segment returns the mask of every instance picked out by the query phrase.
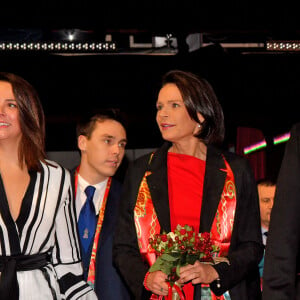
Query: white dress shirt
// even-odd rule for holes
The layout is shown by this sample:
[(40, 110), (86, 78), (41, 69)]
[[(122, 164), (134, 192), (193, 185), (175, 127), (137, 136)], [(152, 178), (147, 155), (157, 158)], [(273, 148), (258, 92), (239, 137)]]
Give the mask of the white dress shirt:
[[(87, 197), (85, 193), (85, 188), (90, 185), (90, 184), (85, 180), (78, 174), (77, 188), (76, 195), (76, 209), (77, 221), (79, 218), (80, 211), (85, 202)], [(107, 184), (108, 178), (107, 179), (97, 184), (91, 185), (96, 188), (93, 199), (94, 207), (95, 205), (96, 215), (98, 215), (100, 210), (101, 206), (104, 196)]]
[(263, 227), (261, 227), (262, 237), (263, 242), (264, 246), (266, 246), (267, 240), (267, 235), (264, 234), (269, 231), (265, 228)]

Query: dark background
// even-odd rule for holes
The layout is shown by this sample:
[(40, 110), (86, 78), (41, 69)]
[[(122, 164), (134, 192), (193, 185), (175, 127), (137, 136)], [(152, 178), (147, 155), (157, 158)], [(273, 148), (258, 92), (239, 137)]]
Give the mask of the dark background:
[[(266, 1), (224, 1), (220, 3), (216, 1), (149, 1), (145, 3), (141, 1), (52, 1), (38, 4), (29, 2), (17, 3), (9, 2), (1, 9), (0, 30), (0, 41), (27, 41), (57, 38), (54, 33), (63, 28), (79, 28), (88, 32), (91, 39), (104, 40), (105, 34), (112, 34), (118, 45), (126, 47), (126, 40), (131, 33), (144, 37), (171, 33), (178, 38), (179, 46), (177, 56), (124, 54), (118, 51), (112, 55), (93, 55), (63, 56), (51, 53), (0, 52), (0, 65), (2, 71), (14, 72), (22, 76), (34, 85), (38, 91), (45, 111), (47, 123), (47, 136), (46, 143), (47, 151), (68, 151), (76, 149), (75, 126), (77, 120), (85, 113), (95, 111), (99, 108), (113, 107), (121, 109), (128, 122), (128, 149), (157, 147), (162, 143), (155, 121), (155, 102), (162, 75), (168, 70), (177, 68), (194, 72), (204, 77), (212, 84), (223, 107), (225, 115), (226, 131), (225, 146), (235, 146), (237, 126), (243, 126), (257, 128), (263, 131), (268, 143), (274, 136), (288, 132), (295, 122), (300, 121), (299, 108), (299, 52), (279, 53), (249, 49), (224, 49), (220, 43), (234, 40), (238, 42), (265, 42), (269, 40), (299, 40), (299, 19), (296, 4), (290, 1), (285, 1), (284, 5)], [(215, 43), (210, 46), (188, 53), (184, 40), (187, 35), (199, 31)], [(266, 150), (269, 173), (276, 173), (280, 165), (285, 143), (273, 147), (270, 142)]]

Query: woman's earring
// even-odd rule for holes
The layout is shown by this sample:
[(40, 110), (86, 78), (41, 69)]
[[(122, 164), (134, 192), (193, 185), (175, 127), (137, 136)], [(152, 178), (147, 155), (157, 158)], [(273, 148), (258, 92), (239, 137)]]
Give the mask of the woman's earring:
[(201, 124), (198, 124), (198, 128), (202, 127), (201, 126)]

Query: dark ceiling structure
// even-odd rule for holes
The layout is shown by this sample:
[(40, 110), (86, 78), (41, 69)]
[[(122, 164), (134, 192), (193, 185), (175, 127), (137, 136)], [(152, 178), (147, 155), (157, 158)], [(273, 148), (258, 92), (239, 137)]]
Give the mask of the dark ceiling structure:
[(192, 71), (207, 78), (213, 86), (224, 109), (226, 126), (226, 143), (234, 146), (237, 126), (253, 127), (262, 130), (267, 140), (277, 135), (287, 132), (293, 124), (300, 119), (298, 114), (300, 67), (300, 28), (297, 5), (289, 1), (279, 4), (268, 1), (153, 1), (54, 1), (36, 4), (23, 1), (16, 5), (11, 2), (6, 3), (0, 21), (0, 64), (2, 70), (18, 73), (32, 83), (37, 89), (42, 100), (47, 120), (47, 151), (76, 150), (75, 123), (83, 113), (95, 111), (100, 108), (115, 107), (124, 112), (128, 121), (129, 148), (150, 148), (158, 146), (161, 142), (159, 133), (155, 123), (155, 103), (161, 77), (168, 70), (178, 68)]
[(246, 0), (238, 1), (233, 0), (227, 1), (208, 1), (190, 0), (180, 1), (162, 0), (142, 1), (138, 0), (124, 1), (117, 0), (105, 1), (88, 0), (42, 1), (37, 2), (28, 0), (16, 3), (10, 0), (3, 4), (0, 24), (1, 28), (36, 28), (48, 31), (64, 28), (78, 28), (84, 30), (91, 30), (100, 36), (108, 33), (143, 32), (160, 35), (161, 34), (172, 33), (176, 35), (185, 35), (192, 32), (207, 32), (218, 35), (236, 34), (246, 39), (254, 35), (274, 39), (290, 39), (299, 36), (298, 8), (296, 1), (286, 1), (282, 3), (277, 3), (273, 1)]

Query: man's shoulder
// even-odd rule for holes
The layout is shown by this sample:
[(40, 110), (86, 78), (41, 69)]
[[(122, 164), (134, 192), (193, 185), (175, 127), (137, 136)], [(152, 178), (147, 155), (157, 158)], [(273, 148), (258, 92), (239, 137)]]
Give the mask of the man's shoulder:
[(151, 162), (152, 158), (155, 153), (155, 151), (151, 151), (137, 158), (133, 161), (132, 160), (131, 165), (135, 166), (136, 168), (140, 168), (144, 169), (146, 165), (147, 166)]
[(119, 180), (119, 179), (112, 177), (111, 188), (116, 189), (120, 189), (121, 191), (122, 187), (122, 184)]

